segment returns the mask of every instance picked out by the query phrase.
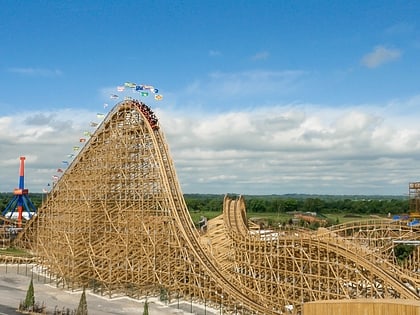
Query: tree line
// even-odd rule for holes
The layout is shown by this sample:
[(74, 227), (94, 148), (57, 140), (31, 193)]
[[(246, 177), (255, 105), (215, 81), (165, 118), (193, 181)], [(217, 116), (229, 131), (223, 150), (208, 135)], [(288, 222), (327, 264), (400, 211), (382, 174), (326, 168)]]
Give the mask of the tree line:
[[(0, 212), (2, 212), (6, 208), (9, 203), (13, 198), (14, 197), (13, 193), (0, 193)], [(36, 208), (37, 208), (42, 204), (43, 196), (46, 194), (36, 193), (30, 193), (29, 195), (30, 199)]]
[[(328, 213), (371, 214), (395, 214), (408, 213), (409, 209), (409, 199), (403, 196), (332, 196), (328, 195), (324, 196), (300, 195), (272, 195), (260, 196), (244, 195), (246, 206), (248, 212), (273, 213), (305, 212)], [(221, 211), (222, 209), (224, 195), (213, 195), (185, 194), (185, 200), (190, 211)]]
[[(308, 195), (290, 194), (288, 195), (264, 195), (260, 196), (244, 195), (246, 206), (248, 212), (273, 213), (304, 212), (329, 213), (374, 214), (400, 214), (409, 212), (409, 201), (407, 197), (401, 196), (354, 196)], [(212, 194), (185, 194), (184, 197), (189, 210), (192, 211), (222, 211), (224, 195)], [(3, 211), (13, 197), (13, 193), (0, 193), (0, 211)], [(32, 202), (37, 208), (42, 204), (44, 196), (40, 193), (33, 193), (29, 195)], [(235, 194), (229, 194), (235, 196)]]

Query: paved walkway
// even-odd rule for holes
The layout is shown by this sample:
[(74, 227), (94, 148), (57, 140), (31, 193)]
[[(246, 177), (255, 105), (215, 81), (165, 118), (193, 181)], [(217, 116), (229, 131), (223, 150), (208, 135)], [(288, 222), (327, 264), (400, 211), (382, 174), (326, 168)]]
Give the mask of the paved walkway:
[[(6, 314), (9, 315), (19, 314), (14, 311), (18, 308), (20, 302), (25, 299), (26, 294), (32, 275), (33, 278), (35, 301), (40, 304), (45, 304), (48, 314), (52, 314), (54, 309), (65, 310), (75, 310), (78, 306), (82, 292), (80, 291), (70, 291), (59, 288), (52, 282), (32, 272), (31, 265), (8, 265), (2, 264), (0, 267), (0, 315)], [(119, 315), (138, 315), (143, 313), (144, 307), (144, 300), (137, 300), (126, 297), (113, 298), (111, 299), (86, 291), (86, 296), (89, 315), (104, 315), (108, 314)], [(155, 298), (149, 298), (149, 315), (156, 315), (183, 314), (212, 315), (219, 314), (219, 310), (212, 309), (207, 306), (192, 304), (187, 301), (175, 301), (170, 305), (166, 305)]]

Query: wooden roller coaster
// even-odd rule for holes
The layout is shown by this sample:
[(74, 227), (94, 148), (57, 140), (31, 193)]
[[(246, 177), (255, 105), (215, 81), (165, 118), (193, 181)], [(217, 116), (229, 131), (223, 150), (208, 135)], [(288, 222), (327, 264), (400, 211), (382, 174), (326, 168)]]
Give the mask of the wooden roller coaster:
[(225, 197), (222, 216), (208, 222), (207, 231), (201, 234), (195, 227), (184, 200), (165, 138), (157, 120), (147, 105), (135, 100), (120, 102), (114, 107), (55, 185), (36, 215), (26, 224), (25, 229), (17, 238), (17, 245), (30, 249), (41, 264), (65, 286), (73, 289), (89, 287), (110, 297), (122, 294), (134, 297), (164, 293), (167, 299), (182, 298), (220, 307), (220, 313), (265, 314), (299, 313), (305, 303), (314, 301), (370, 298), (419, 300), (420, 277), (418, 266), (420, 255), (417, 246), (404, 263), (398, 262), (393, 252), (396, 242), (420, 241), (418, 228), (389, 220), (342, 225), (312, 232), (301, 230), (289, 232), (261, 230), (247, 221), (245, 203), (242, 197)]

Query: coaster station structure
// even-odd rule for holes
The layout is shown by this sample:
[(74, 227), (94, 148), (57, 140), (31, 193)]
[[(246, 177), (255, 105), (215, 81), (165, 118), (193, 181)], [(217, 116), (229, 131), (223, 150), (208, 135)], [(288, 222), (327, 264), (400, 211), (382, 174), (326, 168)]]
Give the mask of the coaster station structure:
[(291, 232), (261, 231), (247, 221), (244, 197), (225, 197), (222, 215), (208, 222), (206, 232), (200, 233), (189, 215), (166, 140), (156, 117), (148, 106), (136, 100), (126, 100), (115, 106), (54, 186), (36, 215), (25, 227), (16, 244), (29, 249), (37, 256), (39, 263), (64, 286), (73, 289), (87, 287), (110, 297), (122, 294), (138, 298), (145, 296), (164, 294), (168, 300), (182, 299), (219, 307), (221, 313), (260, 314), (281, 314), (287, 312), (300, 312), (304, 303), (312, 301), (368, 298), (418, 300), (419, 276), (412, 268), (419, 260), (417, 250), (412, 254), (412, 264), (403, 266), (396, 264), (392, 253), (394, 240), (412, 240), (419, 237), (419, 231), (400, 222), (382, 221), (351, 224), (310, 232), (301, 230)]

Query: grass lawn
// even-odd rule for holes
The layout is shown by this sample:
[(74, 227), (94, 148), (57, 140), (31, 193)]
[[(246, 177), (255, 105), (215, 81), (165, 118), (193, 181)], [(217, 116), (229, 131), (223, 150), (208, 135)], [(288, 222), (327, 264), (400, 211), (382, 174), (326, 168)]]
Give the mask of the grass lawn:
[(8, 248), (4, 249), (0, 249), (0, 255), (10, 256), (19, 257), (33, 257), (29, 253), (24, 250), (20, 249), (12, 248)]
[[(293, 214), (283, 213), (275, 213), (267, 212), (263, 213), (259, 212), (247, 212), (247, 216), (249, 220), (256, 222), (262, 222), (266, 225), (273, 226), (277, 226), (283, 223), (288, 223), (291, 218), (293, 218)], [(348, 222), (361, 221), (384, 218), (387, 216), (381, 215), (350, 215), (347, 213), (333, 213), (331, 214), (323, 214), (324, 218), (330, 222), (334, 224), (340, 224)], [(197, 226), (201, 216), (207, 217), (209, 220), (216, 217), (223, 213), (216, 211), (191, 211), (190, 214), (194, 222)]]

